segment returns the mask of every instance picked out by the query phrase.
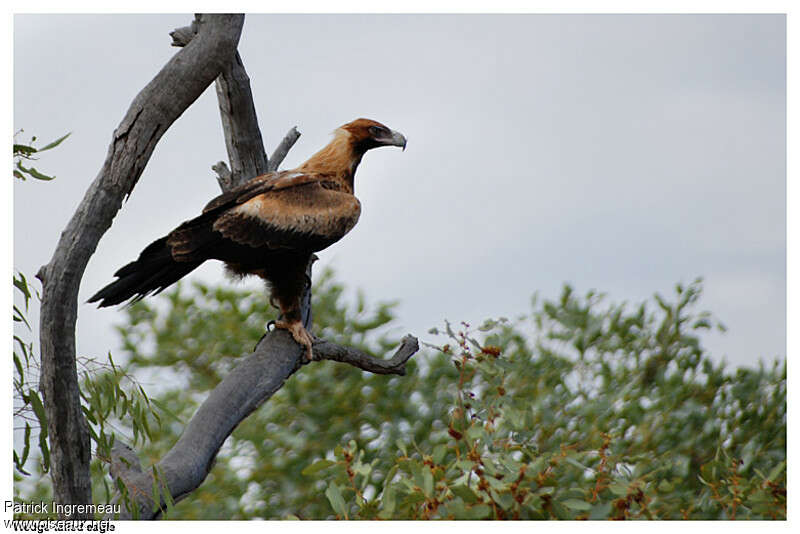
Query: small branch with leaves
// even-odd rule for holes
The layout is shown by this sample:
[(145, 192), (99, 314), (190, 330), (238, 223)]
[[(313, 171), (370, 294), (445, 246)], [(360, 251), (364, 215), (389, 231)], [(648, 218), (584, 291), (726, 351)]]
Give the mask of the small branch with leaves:
[[(22, 162), (36, 160), (34, 156), (42, 152), (53, 149), (62, 143), (71, 133), (68, 133), (63, 136), (39, 149), (33, 146), (37, 139), (34, 135), (28, 144), (13, 144), (13, 177), (24, 181), (28, 177), (44, 181), (54, 180), (55, 176), (47, 175), (39, 171), (34, 166), (25, 167)], [(23, 132), (21, 129), (15, 136)]]

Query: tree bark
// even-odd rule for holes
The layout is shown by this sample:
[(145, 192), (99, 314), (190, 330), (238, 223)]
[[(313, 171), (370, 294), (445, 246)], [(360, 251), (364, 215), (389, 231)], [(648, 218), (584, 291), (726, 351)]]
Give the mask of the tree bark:
[[(219, 185), (223, 191), (229, 190), (254, 177), (276, 170), (301, 134), (296, 127), (291, 128), (268, 160), (264, 149), (248, 75), (244, 67), (241, 57), (237, 51), (234, 58), (222, 71), (215, 84), (222, 124), (230, 166), (220, 161), (211, 168), (217, 172)], [(193, 39), (197, 29), (196, 21), (189, 26), (171, 31), (174, 46), (185, 46)]]
[(237, 52), (234, 58), (224, 69), (215, 83), (226, 146), (230, 163), (231, 177), (231, 185), (235, 187), (254, 177), (268, 172), (268, 162), (259, 128), (248, 76), (244, 68), (241, 58)]
[[(243, 23), (244, 15), (203, 15), (198, 26), (198, 33), (191, 43), (176, 54), (137, 96), (114, 134), (103, 166), (62, 234), (52, 258), (37, 274), (43, 285), (40, 321), (41, 364), (40, 389), (43, 395), (50, 446), (50, 469), (54, 490), (54, 501), (63, 504), (91, 504), (91, 483), (89, 465), (91, 454), (88, 427), (82, 414), (75, 356), (75, 328), (79, 285), (89, 259), (120, 208), (124, 197), (130, 194), (163, 133), (214, 80), (235, 53)], [(69, 519), (89, 519), (88, 514), (80, 514)]]
[(289, 130), (280, 143), (273, 152), (270, 158), (268, 167), (269, 171), (276, 171), (289, 151), (301, 135), (297, 128), (295, 126)]

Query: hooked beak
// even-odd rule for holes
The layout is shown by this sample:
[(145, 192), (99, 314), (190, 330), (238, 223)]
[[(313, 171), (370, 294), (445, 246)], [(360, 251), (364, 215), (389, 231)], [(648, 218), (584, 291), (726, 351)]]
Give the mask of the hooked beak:
[(390, 146), (396, 146), (401, 147), (404, 152), (407, 142), (405, 136), (400, 133), (396, 131), (392, 130), (391, 135), (388, 139), (383, 140), (385, 145)]

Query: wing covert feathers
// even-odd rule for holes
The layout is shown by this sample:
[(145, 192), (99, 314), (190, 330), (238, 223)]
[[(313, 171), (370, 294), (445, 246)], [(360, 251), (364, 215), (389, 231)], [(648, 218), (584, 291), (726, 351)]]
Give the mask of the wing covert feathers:
[(260, 247), (317, 251), (340, 239), (354, 227), (360, 215), (360, 203), (353, 195), (326, 188), (318, 182), (309, 181), (292, 187), (283, 187), (255, 196), (221, 214), (214, 222), (213, 229), (224, 237), (237, 243)]
[(309, 183), (319, 182), (324, 178), (319, 175), (312, 173), (303, 173), (295, 171), (281, 171), (270, 173), (252, 178), (243, 184), (212, 199), (203, 209), (203, 213), (221, 208), (229, 208), (245, 202), (255, 196), (275, 190), (279, 190)]

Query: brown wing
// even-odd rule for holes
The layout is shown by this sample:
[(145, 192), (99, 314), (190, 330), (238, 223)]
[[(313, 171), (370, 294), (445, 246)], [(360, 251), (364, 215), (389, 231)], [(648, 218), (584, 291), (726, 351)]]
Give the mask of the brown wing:
[(239, 255), (251, 256), (247, 251), (226, 244), (258, 248), (309, 251), (319, 251), (337, 241), (354, 226), (360, 216), (360, 202), (351, 194), (340, 191), (322, 175), (287, 171), (257, 177), (238, 187), (215, 198), (206, 206), (202, 215), (185, 222), (169, 234), (166, 239), (173, 258), (177, 261), (202, 261), (213, 258), (247, 264), (248, 259)]
[(320, 181), (322, 178), (317, 174), (288, 171), (281, 171), (266, 174), (253, 178), (241, 185), (212, 199), (203, 209), (204, 213), (220, 208), (230, 208), (242, 203), (255, 196), (269, 191), (282, 189), (304, 184)]
[(308, 174), (293, 176), (279, 177), (267, 191), (253, 195), (220, 215), (213, 223), (213, 229), (234, 242), (256, 248), (285, 249), (319, 251), (342, 238), (356, 223), (360, 215), (360, 202), (351, 194), (326, 187), (321, 180), (310, 179)]

